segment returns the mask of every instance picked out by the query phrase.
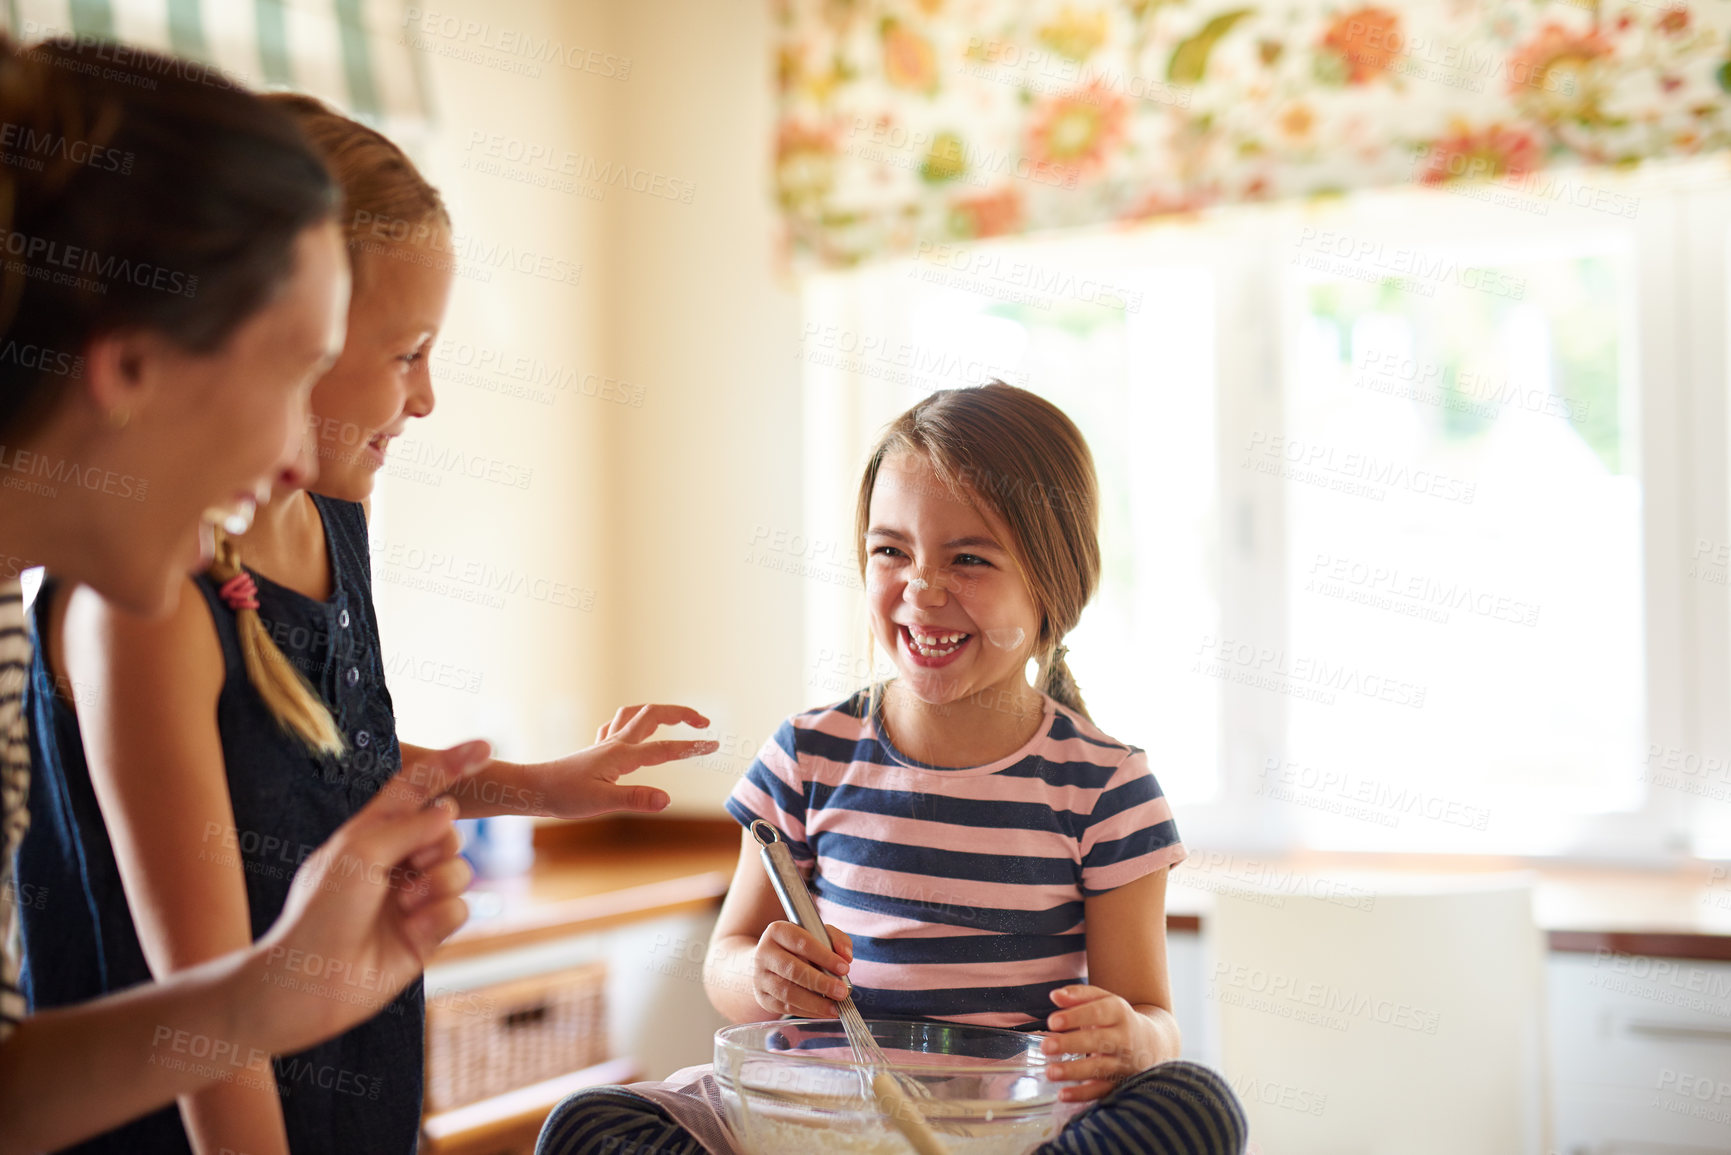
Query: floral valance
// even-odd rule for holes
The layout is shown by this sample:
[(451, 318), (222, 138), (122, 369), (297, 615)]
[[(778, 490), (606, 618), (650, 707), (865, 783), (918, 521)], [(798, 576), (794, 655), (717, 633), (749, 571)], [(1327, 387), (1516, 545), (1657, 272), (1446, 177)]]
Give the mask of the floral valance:
[(1570, 164), (1621, 165), (1724, 148), (1731, 138), (1731, 4), (1718, 0), (1386, 0), (1381, 4), (1272, 2), (1254, 6), (1224, 0), (777, 0), (779, 106), (774, 181), (794, 254), (824, 266), (841, 267), (934, 242), (1145, 218), (1220, 204), (1333, 193), (1356, 188), (1483, 179), (1533, 183), (1545, 169)]

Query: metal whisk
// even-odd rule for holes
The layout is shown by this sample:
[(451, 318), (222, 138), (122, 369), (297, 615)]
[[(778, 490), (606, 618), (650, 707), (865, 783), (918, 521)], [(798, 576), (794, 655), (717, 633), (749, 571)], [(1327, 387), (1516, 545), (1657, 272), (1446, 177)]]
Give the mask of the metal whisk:
[[(945, 1149), (910, 1098), (931, 1099), (931, 1093), (922, 1083), (895, 1071), (852, 1000), (851, 991), (837, 1004), (839, 1021), (882, 1111), (921, 1155), (945, 1155)], [(831, 942), (820, 915), (784, 839), (773, 825), (760, 819), (753, 821), (750, 828), (773, 886), (789, 919), (830, 947)]]

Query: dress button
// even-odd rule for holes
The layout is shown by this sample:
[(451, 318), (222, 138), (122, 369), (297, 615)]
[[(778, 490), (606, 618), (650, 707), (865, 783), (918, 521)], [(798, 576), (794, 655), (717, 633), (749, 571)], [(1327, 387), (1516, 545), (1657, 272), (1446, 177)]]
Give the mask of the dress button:
[(358, 682), (360, 677), (358, 668), (354, 667), (350, 667), (345, 674), (345, 680), (350, 687), (355, 686)]
[(348, 628), (350, 620), (349, 612), (345, 609), (340, 611), (338, 620), (340, 628)]
[(364, 730), (358, 732), (355, 736), (355, 741), (357, 746), (363, 748), (367, 747), (370, 743), (370, 733)]

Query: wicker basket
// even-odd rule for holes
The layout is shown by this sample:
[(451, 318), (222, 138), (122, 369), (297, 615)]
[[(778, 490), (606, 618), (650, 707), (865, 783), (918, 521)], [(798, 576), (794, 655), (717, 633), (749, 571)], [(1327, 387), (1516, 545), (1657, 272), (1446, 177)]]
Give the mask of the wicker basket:
[(430, 1115), (600, 1063), (607, 1058), (605, 1003), (606, 964), (598, 962), (430, 999), (427, 1010), (425, 1112)]

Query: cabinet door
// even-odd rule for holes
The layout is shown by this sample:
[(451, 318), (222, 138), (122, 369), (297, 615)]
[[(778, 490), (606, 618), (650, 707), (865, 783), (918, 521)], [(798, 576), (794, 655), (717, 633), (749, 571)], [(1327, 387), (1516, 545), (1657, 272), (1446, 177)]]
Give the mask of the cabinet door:
[(1557, 1146), (1562, 1155), (1706, 1155), (1713, 1152), (1731, 1153), (1731, 964), (1653, 958), (1607, 952), (1592, 954), (1555, 954), (1548, 965)]

